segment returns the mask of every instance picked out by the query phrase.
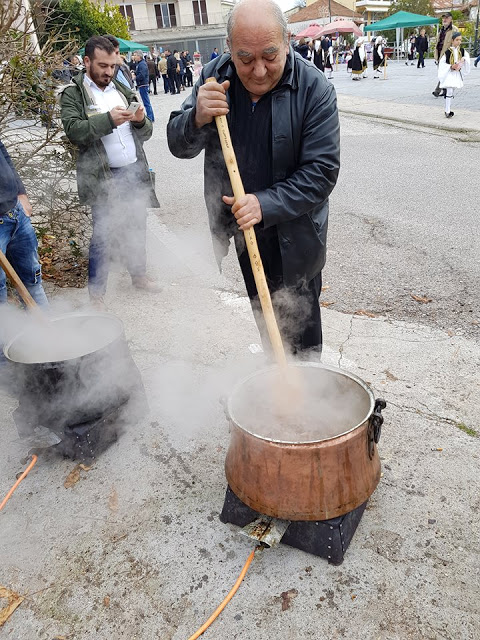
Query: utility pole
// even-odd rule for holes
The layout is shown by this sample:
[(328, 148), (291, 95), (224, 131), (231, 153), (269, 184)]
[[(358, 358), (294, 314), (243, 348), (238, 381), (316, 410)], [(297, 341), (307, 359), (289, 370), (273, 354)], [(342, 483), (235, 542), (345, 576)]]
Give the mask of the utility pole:
[(478, 48), (478, 37), (479, 27), (480, 5), (480, 0), (477, 0), (477, 9), (476, 22), (475, 31), (474, 46), (474, 50), (473, 52), (475, 56), (479, 55)]

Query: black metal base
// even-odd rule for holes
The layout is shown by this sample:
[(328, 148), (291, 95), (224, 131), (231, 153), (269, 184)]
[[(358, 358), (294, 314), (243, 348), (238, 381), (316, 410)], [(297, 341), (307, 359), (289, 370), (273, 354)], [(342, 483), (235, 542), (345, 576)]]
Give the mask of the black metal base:
[(78, 460), (87, 464), (91, 464), (99, 455), (118, 439), (119, 434), (117, 430), (120, 415), (124, 405), (97, 419), (80, 424), (65, 427), (62, 441), (55, 446), (55, 450), (61, 454), (74, 460)]
[[(342, 516), (328, 520), (320, 521), (292, 521), (280, 542), (314, 555), (327, 559), (330, 564), (337, 565), (341, 564), (368, 502), (368, 500), (354, 510)], [(222, 511), (220, 515), (221, 522), (234, 524), (240, 527), (245, 526), (262, 515), (249, 507), (239, 499), (228, 485)]]

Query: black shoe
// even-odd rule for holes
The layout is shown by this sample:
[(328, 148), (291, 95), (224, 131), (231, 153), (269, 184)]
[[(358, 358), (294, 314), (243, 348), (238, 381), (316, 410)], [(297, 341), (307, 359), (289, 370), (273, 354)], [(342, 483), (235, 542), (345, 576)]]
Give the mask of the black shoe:
[(454, 113), (455, 112), (451, 111), (447, 114), (445, 114), (447, 118), (452, 118), (454, 115)]
[(474, 65), (476, 68), (478, 63), (476, 61), (475, 60)]
[(440, 92), (436, 90), (435, 89), (432, 93), (432, 95), (436, 96), (434, 97), (438, 97), (440, 96)]

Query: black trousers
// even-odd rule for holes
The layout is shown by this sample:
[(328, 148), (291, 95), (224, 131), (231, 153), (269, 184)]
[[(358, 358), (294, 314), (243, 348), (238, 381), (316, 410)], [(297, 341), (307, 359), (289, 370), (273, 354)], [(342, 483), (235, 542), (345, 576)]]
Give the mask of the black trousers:
[(180, 81), (180, 76), (178, 73), (174, 72), (170, 72), (169, 74), (168, 72), (168, 77), (170, 84), (170, 89), (172, 94), (179, 93), (180, 93), (181, 82)]
[(419, 55), (417, 66), (417, 68), (423, 67), (425, 66), (424, 61), (424, 51), (420, 51), (420, 49), (418, 53)]
[(149, 78), (149, 91), (150, 89), (150, 84), (153, 83), (154, 93), (154, 95), (157, 95), (157, 91), (156, 76), (154, 75), (150, 75)]
[[(257, 240), (262, 260), (276, 318), (285, 348), (293, 353), (313, 349), (320, 352), (322, 345), (322, 332), (319, 300), (322, 283), (321, 273), (308, 282), (304, 281), (292, 287), (286, 287), (283, 282), (283, 273), (282, 262), (276, 226), (265, 230), (256, 229)], [(248, 253), (242, 236), (236, 237), (237, 255), (256, 322), (265, 352), (271, 353), (271, 345), (261, 307)]]

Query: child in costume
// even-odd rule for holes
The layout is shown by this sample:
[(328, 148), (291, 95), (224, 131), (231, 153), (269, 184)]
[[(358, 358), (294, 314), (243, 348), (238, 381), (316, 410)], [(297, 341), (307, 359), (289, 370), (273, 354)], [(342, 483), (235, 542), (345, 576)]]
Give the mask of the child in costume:
[(375, 41), (373, 51), (374, 79), (379, 78), (381, 73), (383, 73), (386, 66), (386, 60), (384, 54), (384, 42), (382, 36), (378, 36)]
[(351, 62), (352, 76), (352, 80), (360, 80), (362, 76), (366, 78), (367, 69), (367, 65), (366, 54), (364, 46), (364, 39), (365, 38), (361, 37), (356, 40), (353, 55)]
[(330, 45), (324, 53), (324, 65), (326, 74), (328, 79), (333, 79), (334, 52), (333, 47), (330, 40)]
[(468, 52), (461, 46), (462, 38), (461, 33), (457, 31), (452, 34), (452, 45), (441, 58), (439, 62), (438, 73), (440, 88), (445, 89), (445, 114), (447, 118), (453, 117), (454, 113), (451, 109), (451, 103), (455, 90), (463, 87), (463, 79), (470, 71), (470, 58)]

